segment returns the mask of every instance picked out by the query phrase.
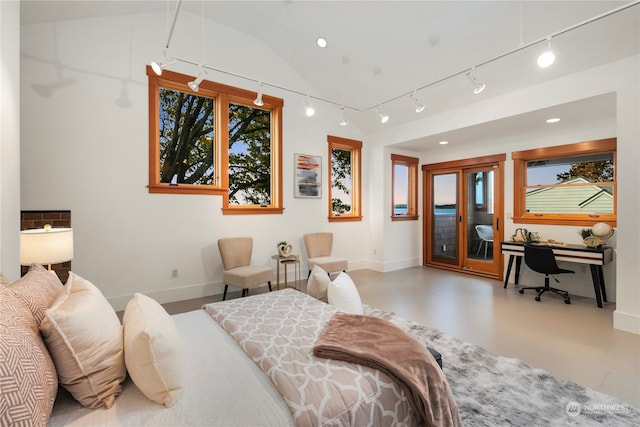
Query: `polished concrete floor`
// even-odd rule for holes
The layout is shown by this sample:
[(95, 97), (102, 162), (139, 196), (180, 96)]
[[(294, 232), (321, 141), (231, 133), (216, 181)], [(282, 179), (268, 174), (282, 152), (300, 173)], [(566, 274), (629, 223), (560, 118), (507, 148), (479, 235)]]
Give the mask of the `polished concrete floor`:
[[(426, 267), (414, 267), (387, 273), (380, 273), (369, 270), (360, 270), (349, 272), (357, 286), (363, 303), (395, 313), (402, 317), (439, 330), (465, 341), (477, 344), (492, 352), (505, 356), (518, 358), (533, 366), (547, 370), (554, 375), (617, 397), (640, 409), (640, 336), (613, 329), (614, 303), (606, 303), (602, 309), (597, 307), (594, 299), (572, 296), (570, 305), (565, 305), (561, 297), (543, 294), (542, 301), (536, 302), (532, 291), (521, 296), (511, 283), (506, 291), (500, 281)], [(165, 308), (170, 314), (199, 308), (204, 303), (221, 300), (220, 295), (211, 297), (165, 304)], [(229, 297), (240, 297), (239, 291)], [(266, 288), (251, 292), (265, 292)]]

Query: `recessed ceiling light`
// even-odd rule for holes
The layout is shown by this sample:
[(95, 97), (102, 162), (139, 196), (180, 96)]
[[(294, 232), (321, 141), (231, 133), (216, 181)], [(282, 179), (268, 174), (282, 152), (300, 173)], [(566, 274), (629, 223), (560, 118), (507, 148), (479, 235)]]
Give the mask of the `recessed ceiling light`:
[(551, 118), (546, 120), (546, 123), (555, 123), (560, 121), (560, 118)]
[(439, 143), (440, 145), (444, 145), (448, 144), (448, 141), (440, 141)]
[(327, 40), (322, 37), (318, 37), (316, 42), (319, 47), (324, 48), (328, 45)]

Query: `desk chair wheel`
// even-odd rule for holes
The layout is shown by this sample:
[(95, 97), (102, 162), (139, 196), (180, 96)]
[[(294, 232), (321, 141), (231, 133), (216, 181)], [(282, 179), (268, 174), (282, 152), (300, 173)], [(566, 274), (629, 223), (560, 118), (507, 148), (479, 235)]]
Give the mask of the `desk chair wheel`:
[(541, 301), (541, 298), (538, 296), (536, 296), (535, 299), (537, 301)]
[(519, 292), (520, 294), (524, 294), (524, 290), (522, 289), (520, 289)]
[(565, 304), (570, 304), (571, 302), (569, 298), (568, 298), (564, 300)]

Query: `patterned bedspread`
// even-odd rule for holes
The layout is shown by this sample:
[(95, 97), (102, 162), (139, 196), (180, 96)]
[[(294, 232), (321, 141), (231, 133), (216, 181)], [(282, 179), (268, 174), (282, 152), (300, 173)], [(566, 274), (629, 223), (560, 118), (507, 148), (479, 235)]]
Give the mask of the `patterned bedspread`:
[(405, 394), (389, 377), (379, 371), (360, 365), (313, 357), (313, 346), (330, 319), (336, 312), (335, 308), (296, 290), (286, 289), (255, 296), (206, 305), (205, 309), (235, 340), (246, 353), (271, 379), (289, 407), (298, 426), (408, 426), (419, 425)]

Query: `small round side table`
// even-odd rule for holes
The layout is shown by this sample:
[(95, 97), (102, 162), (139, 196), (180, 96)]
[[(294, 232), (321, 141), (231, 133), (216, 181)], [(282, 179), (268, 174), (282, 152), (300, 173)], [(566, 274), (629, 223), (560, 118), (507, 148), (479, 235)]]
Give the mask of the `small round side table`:
[(297, 290), (299, 290), (298, 283), (300, 280), (300, 260), (298, 255), (291, 255), (287, 257), (279, 256), (281, 255), (277, 254), (270, 257), (276, 261), (277, 271), (277, 289), (280, 290), (280, 264), (283, 264), (284, 272), (284, 288), (288, 288), (288, 278), (287, 274), (288, 266), (292, 264), (294, 265), (294, 284), (292, 287)]

